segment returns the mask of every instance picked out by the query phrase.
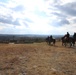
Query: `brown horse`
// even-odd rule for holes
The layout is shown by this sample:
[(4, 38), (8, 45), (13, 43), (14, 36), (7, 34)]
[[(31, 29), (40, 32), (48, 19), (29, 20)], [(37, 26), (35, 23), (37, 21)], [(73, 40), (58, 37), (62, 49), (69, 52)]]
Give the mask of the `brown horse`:
[(70, 46), (70, 47), (75, 46), (75, 41), (74, 37), (70, 37), (68, 38), (67, 36), (63, 36), (61, 39), (62, 41), (62, 45), (64, 45), (66, 47), (68, 43)]
[(73, 37), (76, 43), (76, 33), (74, 33)]

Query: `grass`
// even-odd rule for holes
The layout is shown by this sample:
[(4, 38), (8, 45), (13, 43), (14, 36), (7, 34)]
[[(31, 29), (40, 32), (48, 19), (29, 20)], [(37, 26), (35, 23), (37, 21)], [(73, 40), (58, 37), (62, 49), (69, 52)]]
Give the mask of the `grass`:
[(47, 45), (44, 41), (43, 43), (39, 43), (27, 44), (0, 44), (0, 75), (76, 75), (76, 47), (72, 48), (62, 46), (61, 43), (62, 42), (57, 42), (55, 46), (51, 46)]

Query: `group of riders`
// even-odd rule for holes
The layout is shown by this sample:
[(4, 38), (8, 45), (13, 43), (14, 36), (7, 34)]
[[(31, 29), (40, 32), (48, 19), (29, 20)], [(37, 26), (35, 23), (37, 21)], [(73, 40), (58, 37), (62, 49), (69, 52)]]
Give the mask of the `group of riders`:
[(46, 39), (46, 41), (50, 46), (51, 42), (55, 45), (56, 40), (55, 39), (52, 35), (50, 37), (49, 35)]
[[(72, 37), (69, 33), (68, 31), (61, 39), (62, 41), (62, 45), (65, 45), (65, 47), (68, 42), (70, 45), (71, 47), (73, 43), (73, 47), (75, 44), (76, 39), (76, 35), (75, 31)], [(46, 41), (50, 46), (51, 42), (55, 45), (56, 39), (51, 35), (52, 36), (48, 36), (46, 39)]]

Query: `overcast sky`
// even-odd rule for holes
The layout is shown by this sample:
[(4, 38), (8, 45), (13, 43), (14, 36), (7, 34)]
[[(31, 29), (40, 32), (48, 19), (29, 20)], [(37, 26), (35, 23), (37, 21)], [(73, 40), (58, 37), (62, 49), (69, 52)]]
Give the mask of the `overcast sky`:
[(67, 32), (71, 33), (69, 34), (74, 34), (72, 33), (76, 32), (76, 0), (0, 0), (0, 34), (59, 34), (57, 35), (61, 34), (65, 34)]

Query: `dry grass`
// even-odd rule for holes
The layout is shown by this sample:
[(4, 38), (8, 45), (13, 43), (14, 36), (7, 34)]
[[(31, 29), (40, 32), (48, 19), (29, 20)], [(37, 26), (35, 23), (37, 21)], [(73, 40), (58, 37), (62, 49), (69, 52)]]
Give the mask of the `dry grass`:
[(76, 75), (76, 47), (72, 48), (66, 47), (61, 46), (61, 42), (57, 42), (56, 45), (57, 46), (49, 46), (44, 42), (45, 43), (41, 43), (27, 44), (0, 44), (0, 75)]

